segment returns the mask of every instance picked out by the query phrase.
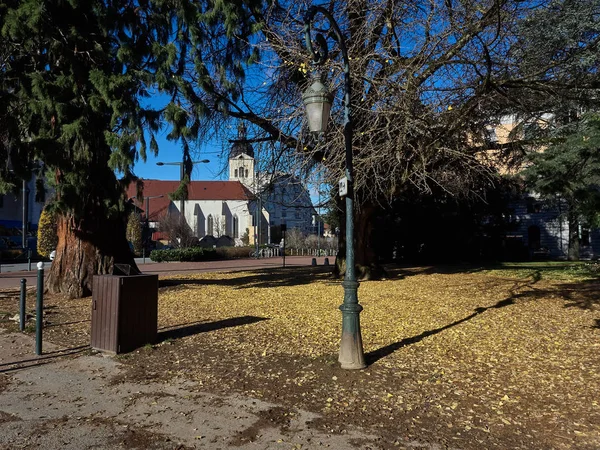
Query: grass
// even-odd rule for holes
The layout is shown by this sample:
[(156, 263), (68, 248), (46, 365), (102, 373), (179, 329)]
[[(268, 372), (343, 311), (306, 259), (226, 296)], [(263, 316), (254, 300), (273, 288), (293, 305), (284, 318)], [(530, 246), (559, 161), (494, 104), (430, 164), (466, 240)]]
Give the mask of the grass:
[(600, 263), (596, 261), (590, 262), (547, 261), (542, 262), (517, 262), (503, 263), (493, 267), (485, 269), (483, 272), (491, 275), (517, 278), (521, 279), (525, 278), (561, 281), (579, 281), (594, 280), (600, 278)]

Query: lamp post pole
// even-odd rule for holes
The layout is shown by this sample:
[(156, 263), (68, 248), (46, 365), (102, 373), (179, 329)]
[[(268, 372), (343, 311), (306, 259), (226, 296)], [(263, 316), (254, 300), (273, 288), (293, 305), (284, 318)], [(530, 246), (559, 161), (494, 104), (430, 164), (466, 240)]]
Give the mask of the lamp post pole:
[[(342, 284), (344, 291), (344, 300), (340, 308), (342, 315), (342, 334), (340, 347), (339, 360), (343, 369), (361, 369), (366, 367), (364, 356), (360, 325), (360, 313), (363, 308), (358, 302), (358, 288), (359, 284), (356, 278), (354, 256), (354, 214), (353, 165), (352, 143), (353, 129), (351, 114), (351, 90), (349, 60), (344, 37), (332, 15), (321, 6), (312, 6), (307, 12), (305, 18), (305, 35), (306, 45), (316, 65), (322, 65), (327, 59), (328, 54), (326, 38), (321, 34), (317, 34), (316, 41), (319, 48), (315, 51), (311, 39), (311, 22), (318, 12), (327, 18), (340, 49), (343, 58), (344, 68), (344, 129), (345, 151), (345, 174), (349, 185), (345, 199), (346, 213), (346, 267), (345, 278)], [(313, 84), (303, 96), (308, 115), (315, 105), (321, 114), (329, 114), (330, 104), (326, 106), (327, 101), (331, 102), (332, 97), (323, 93), (324, 86), (319, 82)], [(321, 121), (323, 129), (310, 129), (315, 132), (323, 132), (326, 125), (326, 120), (324, 116)], [(309, 125), (316, 122), (309, 119)]]
[(24, 252), (28, 247), (27, 237), (28, 229), (28, 224), (29, 194), (28, 181), (25, 179), (23, 179), (22, 184), (22, 247)]
[[(159, 166), (170, 165), (180, 166), (180, 182), (183, 182), (185, 178), (185, 166), (183, 161), (181, 162), (158, 162), (155, 164)], [(181, 224), (186, 223), (185, 214), (185, 200), (187, 199), (182, 197), (180, 200), (180, 220)], [(191, 161), (191, 165), (203, 163), (207, 163), (211, 162), (207, 159), (197, 161)]]

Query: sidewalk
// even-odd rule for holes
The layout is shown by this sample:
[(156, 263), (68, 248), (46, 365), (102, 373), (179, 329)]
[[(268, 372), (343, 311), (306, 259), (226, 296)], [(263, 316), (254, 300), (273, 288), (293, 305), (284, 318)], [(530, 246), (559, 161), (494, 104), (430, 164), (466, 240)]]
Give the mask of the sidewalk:
[[(157, 263), (148, 261), (146, 264), (141, 263), (137, 265), (143, 273), (152, 274), (158, 274), (160, 278), (171, 276), (210, 271), (221, 272), (229, 271), (252, 270), (264, 268), (271, 268), (282, 267), (283, 261), (281, 257), (256, 259), (252, 258), (213, 261), (197, 262), (177, 262)], [(0, 289), (12, 288), (19, 289), (21, 279), (26, 279), (28, 287), (35, 286), (37, 275), (37, 270), (35, 264), (32, 264), (33, 271), (24, 271), (0, 273)], [(305, 256), (287, 256), (285, 260), (286, 267), (299, 266), (307, 266), (311, 265), (313, 257)], [(323, 265), (325, 257), (317, 257), (317, 265)], [(335, 264), (335, 257), (328, 257), (330, 264)], [(45, 270), (48, 271), (50, 267), (49, 263), (45, 263)]]
[(184, 449), (196, 448), (217, 449), (234, 448), (247, 449), (308, 449), (317, 448), (344, 449), (377, 448), (376, 436), (357, 430), (342, 435), (326, 434), (310, 427), (310, 421), (319, 417), (315, 414), (292, 409), (237, 395), (223, 397), (200, 391), (199, 386), (177, 379), (171, 383), (117, 383), (113, 381), (120, 371), (120, 363), (113, 357), (91, 354), (89, 350), (75, 349), (78, 353), (65, 356), (56, 347), (46, 343), (44, 355), (36, 359), (33, 355), (34, 339), (19, 333), (8, 333), (0, 328), (0, 449), (25, 448), (66, 449), (78, 450), (95, 448)]

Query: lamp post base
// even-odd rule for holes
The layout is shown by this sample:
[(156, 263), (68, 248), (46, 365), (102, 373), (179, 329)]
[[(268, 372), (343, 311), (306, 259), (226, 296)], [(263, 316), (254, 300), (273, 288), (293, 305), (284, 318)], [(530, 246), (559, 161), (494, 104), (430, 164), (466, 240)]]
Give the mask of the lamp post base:
[(351, 370), (362, 369), (366, 367), (364, 356), (362, 340), (360, 328), (360, 319), (359, 315), (363, 308), (358, 302), (357, 293), (359, 282), (346, 280), (341, 283), (345, 291), (344, 302), (339, 308), (342, 313), (342, 335), (338, 360), (342, 369), (347, 369)]

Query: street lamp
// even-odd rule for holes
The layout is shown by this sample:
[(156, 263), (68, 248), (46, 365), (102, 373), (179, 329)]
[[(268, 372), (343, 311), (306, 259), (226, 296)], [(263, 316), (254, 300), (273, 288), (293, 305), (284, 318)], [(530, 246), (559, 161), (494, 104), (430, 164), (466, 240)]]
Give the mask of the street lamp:
[[(185, 176), (185, 172), (184, 161), (180, 162), (156, 162), (156, 166), (173, 165), (180, 167), (180, 182), (184, 181)], [(181, 220), (180, 218), (181, 223), (185, 223), (185, 199), (182, 197), (180, 200), (180, 208)], [(211, 160), (205, 159), (197, 161), (191, 161), (190, 163), (191, 165), (203, 163), (209, 163)]]
[[(354, 219), (353, 212), (354, 196), (353, 187), (352, 134), (353, 130), (350, 105), (351, 93), (349, 62), (345, 40), (338, 25), (331, 14), (321, 6), (312, 6), (307, 12), (305, 18), (305, 39), (307, 48), (315, 64), (320, 65), (324, 64), (328, 56), (327, 42), (324, 36), (318, 32), (316, 42), (319, 48), (315, 51), (311, 39), (311, 22), (318, 12), (326, 17), (329, 22), (336, 41), (339, 45), (344, 65), (344, 130), (346, 165), (345, 175), (348, 187), (345, 199), (346, 207), (346, 272), (342, 285), (344, 289), (344, 299), (340, 309), (342, 313), (342, 334), (340, 347), (339, 360), (343, 369), (361, 369), (365, 367), (359, 315), (363, 308), (358, 302), (358, 288), (359, 284), (356, 278), (354, 258)], [(310, 132), (317, 134), (325, 133), (331, 108), (333, 96), (321, 80), (317, 80), (303, 93), (303, 101), (306, 107)]]

